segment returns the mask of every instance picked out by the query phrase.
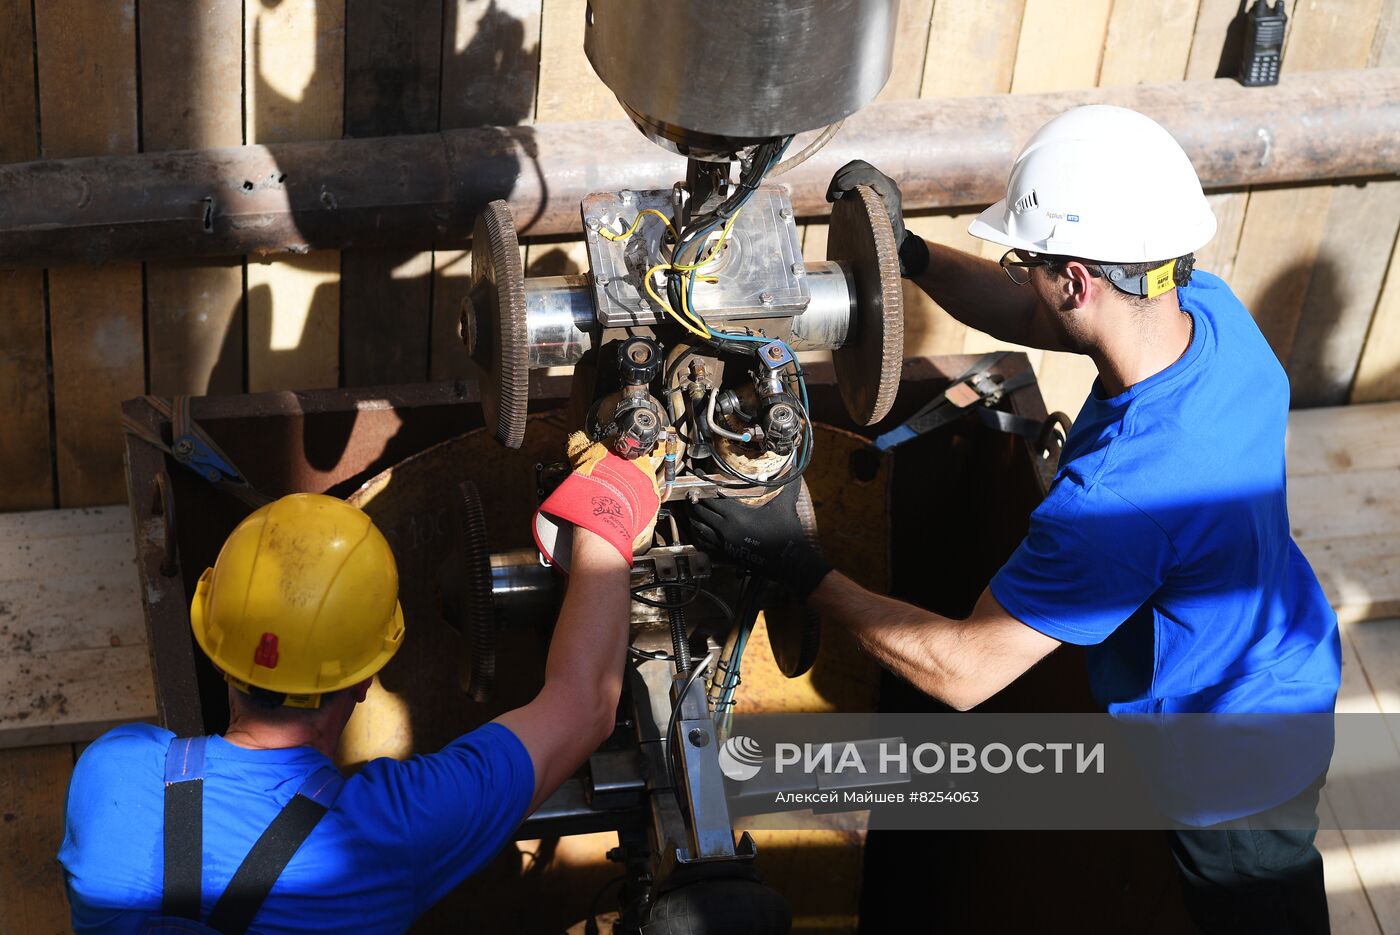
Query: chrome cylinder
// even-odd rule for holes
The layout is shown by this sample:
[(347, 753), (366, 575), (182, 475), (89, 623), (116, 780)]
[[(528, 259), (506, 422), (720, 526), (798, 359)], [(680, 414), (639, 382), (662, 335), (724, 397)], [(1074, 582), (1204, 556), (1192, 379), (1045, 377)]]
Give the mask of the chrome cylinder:
[(550, 619), (555, 612), (559, 595), (558, 579), (551, 569), (540, 565), (538, 552), (532, 548), (490, 554), (493, 607), (498, 619), (513, 625)]
[[(595, 325), (592, 291), (586, 276), (530, 277), (525, 280), (529, 365), (532, 369), (575, 365), (590, 346), (590, 331)], [(852, 335), (855, 320), (854, 293), (847, 272), (838, 262), (826, 261), (806, 264), (805, 275), (811, 298), (806, 310), (794, 317), (789, 345), (795, 351), (834, 350), (844, 345)]]
[(532, 369), (575, 365), (590, 345), (589, 330), (595, 325), (595, 316), (588, 279), (585, 275), (526, 278), (525, 285), (529, 350), (529, 365)]
[(874, 98), (890, 76), (899, 0), (720, 0), (637, 4), (634, 0), (590, 0), (586, 14), (585, 51), (594, 69), (648, 136), (669, 149), (702, 158), (758, 139), (792, 134), (828, 125), (855, 112)]
[(826, 261), (806, 264), (806, 273), (811, 299), (807, 310), (793, 319), (791, 334), (788, 343), (793, 351), (835, 350), (845, 345), (852, 337), (856, 313), (854, 301), (855, 292), (846, 270), (837, 262)]

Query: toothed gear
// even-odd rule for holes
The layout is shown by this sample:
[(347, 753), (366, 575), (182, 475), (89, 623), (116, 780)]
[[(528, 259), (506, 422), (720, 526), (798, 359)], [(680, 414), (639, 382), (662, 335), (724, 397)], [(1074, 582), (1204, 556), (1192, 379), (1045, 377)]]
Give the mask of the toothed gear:
[[(783, 591), (781, 601), (765, 609), (765, 621), (773, 657), (780, 671), (789, 678), (795, 678), (807, 672), (815, 662), (820, 646), (820, 616)], [(799, 479), (801, 485), (795, 505), (796, 512), (808, 544), (815, 549), (820, 549), (815, 509), (805, 480)]]
[(492, 587), (491, 554), (482, 502), (478, 489), (470, 480), (459, 484), (452, 506), (452, 517), (455, 528), (455, 547), (443, 569), (444, 612), (448, 620), (467, 641), (468, 654), (462, 665), (460, 676), (463, 689), (477, 702), (489, 701), (493, 691), (496, 667), (497, 634)]
[(856, 313), (853, 330), (854, 339), (832, 354), (839, 392), (849, 416), (859, 425), (874, 425), (887, 415), (895, 399), (901, 375), (904, 349), (904, 310), (898, 250), (890, 220), (880, 197), (869, 186), (859, 185), (833, 204), (826, 257), (844, 265), (854, 279)]
[(487, 205), (476, 220), (473, 234), (470, 303), (476, 317), (472, 357), (480, 370), (480, 390), (484, 419), (502, 445), (513, 449), (522, 446), (526, 424), (529, 368), (524, 273), (511, 211), (506, 201), (496, 200)]

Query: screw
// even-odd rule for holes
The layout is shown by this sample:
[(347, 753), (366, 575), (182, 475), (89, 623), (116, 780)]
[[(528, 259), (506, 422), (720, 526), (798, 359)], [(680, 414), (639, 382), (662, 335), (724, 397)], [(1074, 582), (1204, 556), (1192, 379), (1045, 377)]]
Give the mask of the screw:
[(785, 207), (780, 210), (780, 217), (785, 220), (793, 218), (793, 212), (791, 208)]
[(597, 232), (601, 227), (601, 220), (597, 217), (588, 217), (586, 220), (586, 225), (590, 231)]
[(792, 263), (791, 270), (793, 277), (799, 277), (805, 274), (805, 267), (802, 262)]
[(763, 305), (771, 305), (774, 301), (774, 297), (772, 293), (766, 291), (760, 294), (760, 300)]
[(703, 747), (707, 745), (710, 738), (708, 732), (700, 728), (696, 728), (689, 731), (688, 738), (691, 744), (696, 747)]
[(194, 449), (192, 442), (185, 440), (180, 440), (174, 447), (174, 452), (178, 455), (186, 456), (192, 453)]
[(603, 275), (596, 275), (595, 278), (596, 285), (600, 287), (606, 287), (610, 281), (608, 277)]

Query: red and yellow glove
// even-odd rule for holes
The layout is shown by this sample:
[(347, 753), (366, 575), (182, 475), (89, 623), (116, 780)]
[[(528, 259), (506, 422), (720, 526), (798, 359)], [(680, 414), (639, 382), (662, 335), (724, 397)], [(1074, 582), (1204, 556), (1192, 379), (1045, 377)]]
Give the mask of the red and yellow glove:
[(664, 460), (663, 446), (658, 446), (652, 455), (626, 460), (613, 453), (601, 442), (591, 442), (583, 432), (575, 432), (568, 439), (568, 454), (574, 469), (558, 488), (548, 497), (535, 514), (533, 528), (536, 544), (545, 558), (565, 572), (569, 571), (574, 526), (585, 528), (609, 541), (630, 564), (635, 550), (649, 547), (659, 507), (659, 470)]

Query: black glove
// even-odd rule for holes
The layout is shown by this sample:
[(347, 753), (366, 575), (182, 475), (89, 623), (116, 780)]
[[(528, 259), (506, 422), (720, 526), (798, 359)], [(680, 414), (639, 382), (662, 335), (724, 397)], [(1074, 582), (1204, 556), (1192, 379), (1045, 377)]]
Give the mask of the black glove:
[(828, 202), (835, 202), (858, 185), (868, 185), (880, 196), (890, 218), (900, 260), (901, 276), (916, 277), (926, 271), (929, 261), (928, 248), (922, 237), (912, 234), (906, 230), (902, 214), (902, 198), (898, 185), (894, 180), (863, 160), (853, 160), (837, 171), (833, 177), (826, 196)]
[(691, 513), (692, 528), (698, 544), (709, 553), (732, 561), (742, 568), (775, 581), (784, 586), (801, 600), (805, 600), (832, 568), (808, 543), (795, 509), (800, 483), (794, 482), (785, 486), (775, 498), (763, 506), (755, 507), (730, 498), (702, 499), (693, 505)]

